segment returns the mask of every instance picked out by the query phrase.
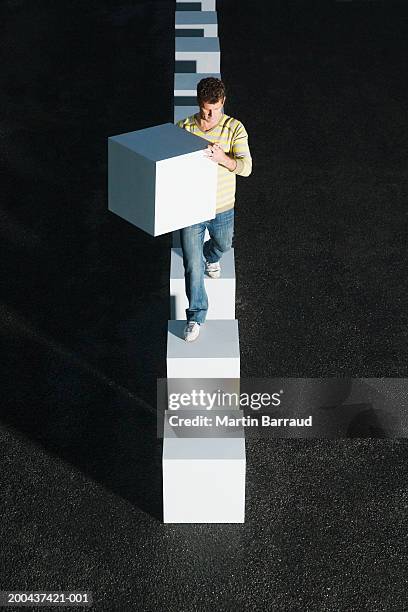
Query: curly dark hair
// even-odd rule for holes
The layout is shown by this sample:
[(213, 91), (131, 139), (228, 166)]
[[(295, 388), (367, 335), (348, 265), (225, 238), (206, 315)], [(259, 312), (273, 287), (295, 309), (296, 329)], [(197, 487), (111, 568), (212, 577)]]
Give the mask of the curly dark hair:
[(220, 79), (213, 77), (208, 77), (203, 79), (198, 83), (197, 88), (197, 99), (199, 104), (205, 102), (212, 104), (215, 104), (226, 96), (226, 89), (224, 83)]

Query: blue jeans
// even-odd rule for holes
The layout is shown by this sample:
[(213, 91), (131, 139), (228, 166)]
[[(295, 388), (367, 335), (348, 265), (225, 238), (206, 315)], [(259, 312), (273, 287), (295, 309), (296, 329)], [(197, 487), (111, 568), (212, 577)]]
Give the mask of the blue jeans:
[[(231, 248), (234, 230), (234, 208), (218, 213), (214, 219), (189, 226), (180, 230), (180, 234), (185, 274), (185, 287), (189, 305), (186, 311), (187, 321), (195, 321), (201, 324), (205, 321), (208, 308), (208, 299), (204, 284), (205, 261), (212, 263), (219, 261), (223, 253)], [(207, 227), (211, 239), (204, 242), (205, 231)]]

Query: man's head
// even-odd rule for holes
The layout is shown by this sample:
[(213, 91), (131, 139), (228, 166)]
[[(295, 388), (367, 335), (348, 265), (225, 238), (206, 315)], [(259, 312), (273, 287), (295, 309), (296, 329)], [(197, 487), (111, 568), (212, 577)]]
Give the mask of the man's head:
[(224, 84), (220, 79), (213, 77), (209, 77), (201, 80), (197, 86), (197, 100), (200, 111), (200, 115), (202, 120), (206, 121), (207, 124), (212, 125), (217, 124), (222, 114), (222, 110), (226, 97), (226, 92)]

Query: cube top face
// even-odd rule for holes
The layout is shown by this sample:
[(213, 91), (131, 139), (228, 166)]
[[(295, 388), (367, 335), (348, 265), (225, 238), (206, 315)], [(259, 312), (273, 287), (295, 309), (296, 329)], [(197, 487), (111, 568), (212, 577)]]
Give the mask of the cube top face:
[(157, 162), (179, 156), (203, 150), (207, 147), (207, 142), (203, 139), (171, 123), (167, 123), (160, 125), (151, 127), (110, 137), (109, 140), (113, 141), (125, 147), (143, 157), (153, 162)]
[(238, 320), (210, 320), (201, 326), (199, 341), (188, 343), (183, 338), (183, 332), (186, 322), (182, 320), (172, 320), (168, 321), (167, 359), (239, 359), (240, 354), (239, 349)]
[(214, 53), (220, 53), (220, 48), (219, 41), (218, 37), (177, 37), (177, 32), (176, 30), (175, 47), (176, 53), (189, 52)]
[(176, 73), (174, 79), (174, 90), (192, 91), (193, 90), (196, 94), (196, 89), (198, 84), (202, 79), (210, 77), (214, 77), (220, 79), (221, 77), (220, 73)]
[(175, 16), (175, 21), (176, 25), (192, 25), (213, 24), (217, 24), (217, 13), (214, 11), (176, 11)]

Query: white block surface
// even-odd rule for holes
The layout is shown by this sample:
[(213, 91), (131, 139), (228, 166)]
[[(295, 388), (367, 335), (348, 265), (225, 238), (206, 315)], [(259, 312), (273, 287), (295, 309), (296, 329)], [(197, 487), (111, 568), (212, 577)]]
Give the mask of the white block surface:
[[(235, 319), (235, 276), (234, 249), (231, 249), (223, 255), (220, 262), (222, 268), (221, 277), (218, 279), (213, 279), (204, 274), (204, 280), (205, 288), (207, 293), (209, 306), (207, 314), (207, 320), (212, 319)], [(172, 248), (171, 253), (170, 282), (170, 293), (171, 319), (185, 320), (188, 303), (185, 291), (185, 281), (183, 261), (181, 248)]]
[(240, 378), (240, 359), (238, 325), (238, 320), (208, 320), (201, 326), (199, 338), (193, 342), (184, 342), (183, 333), (186, 322), (181, 320), (168, 321), (167, 356), (167, 378)]
[(175, 61), (196, 61), (196, 73), (211, 72), (220, 72), (220, 52), (219, 39), (216, 37), (211, 38), (193, 37), (176, 37), (175, 42)]
[(204, 11), (215, 11), (216, 4), (216, 0), (176, 0), (177, 5), (176, 3), (177, 8), (182, 8), (182, 5), (186, 3), (196, 3), (201, 5), (201, 10)]
[(174, 78), (174, 96), (196, 96), (198, 82), (205, 78), (212, 77), (220, 79), (221, 77), (220, 73), (175, 73)]
[(163, 510), (165, 523), (243, 523), (245, 518), (245, 477), (246, 463), (244, 438), (177, 438), (166, 419), (164, 435), (162, 463), (163, 473)]
[(190, 30), (195, 29), (199, 29), (204, 31), (204, 37), (217, 37), (218, 33), (217, 14), (215, 11), (176, 11), (175, 16), (175, 22), (176, 36), (178, 35), (177, 30), (182, 30), (186, 29)]
[[(204, 152), (208, 144), (206, 140), (198, 137), (172, 124), (169, 123), (108, 138), (108, 206), (110, 210), (151, 235), (155, 236), (215, 217), (217, 181), (217, 166), (204, 156)], [(197, 191), (196, 176), (200, 176), (201, 188)], [(190, 205), (194, 200), (194, 208)]]

